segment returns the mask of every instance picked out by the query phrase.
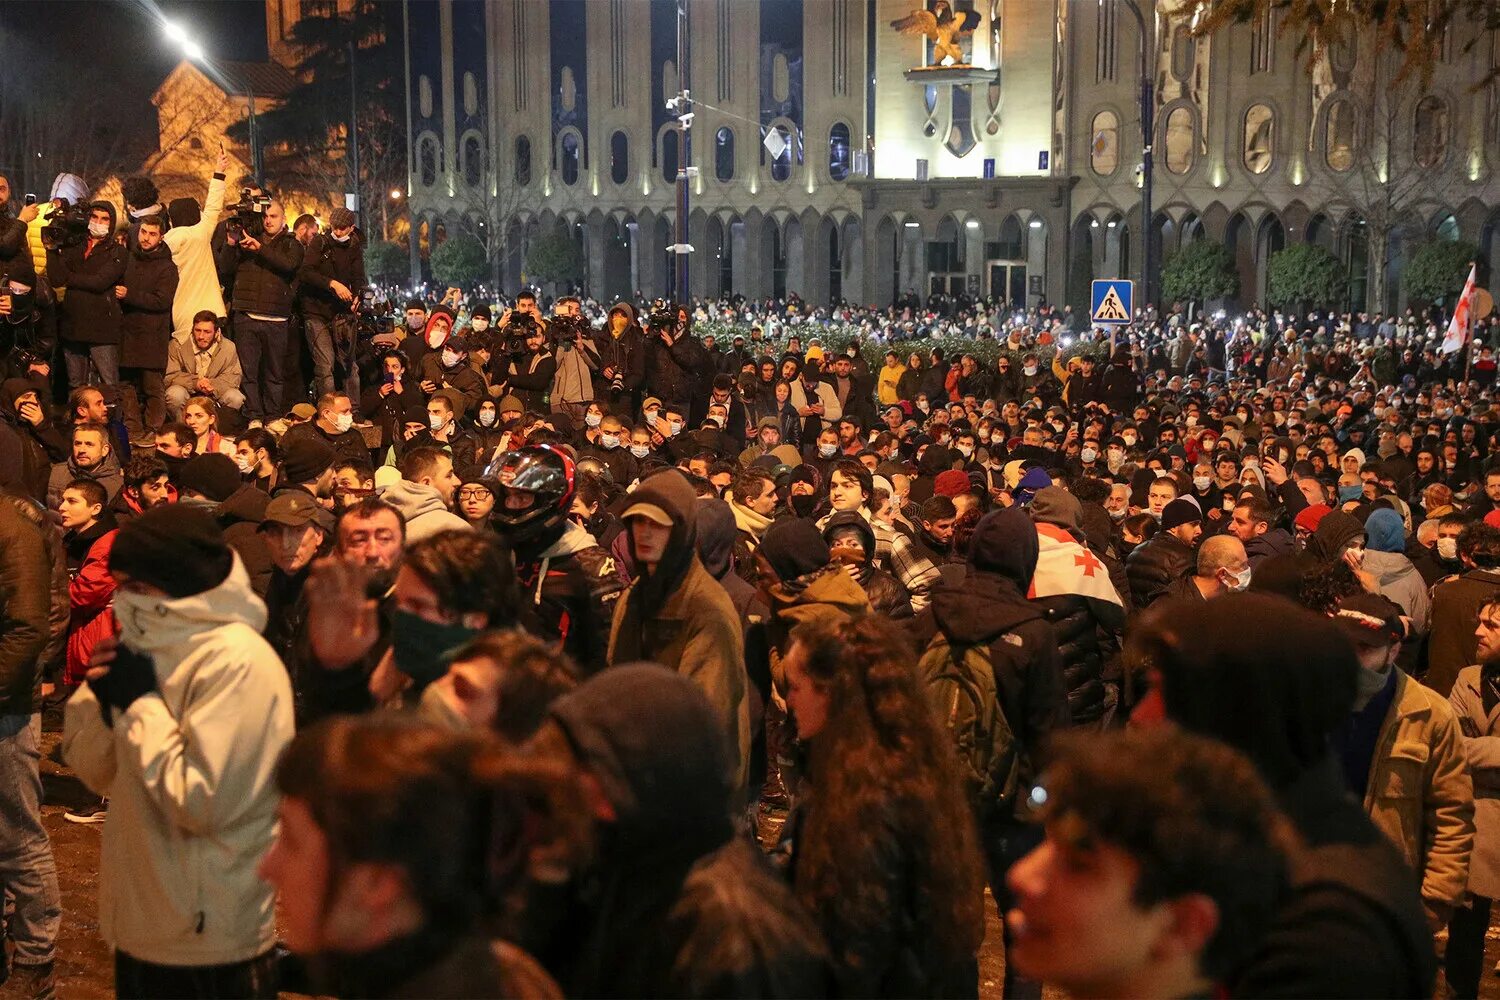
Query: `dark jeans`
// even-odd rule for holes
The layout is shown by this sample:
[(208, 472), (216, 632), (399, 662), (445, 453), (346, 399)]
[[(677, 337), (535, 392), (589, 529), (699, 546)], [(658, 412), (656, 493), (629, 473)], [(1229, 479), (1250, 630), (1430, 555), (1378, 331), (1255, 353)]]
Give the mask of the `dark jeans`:
[(164, 371), (142, 368), (124, 368), (121, 373), (124, 385), (129, 385), (129, 389), (122, 391), (122, 415), (127, 428), (133, 438), (138, 438), (147, 431), (154, 432), (160, 429), (166, 418)]
[(1484, 946), (1490, 919), (1492, 899), (1474, 895), (1467, 906), (1455, 908), (1449, 923), (1449, 935), (1444, 962), (1446, 979), (1450, 995), (1459, 998), (1477, 998), (1480, 980), (1484, 970)]
[(1042, 983), (1020, 976), (1011, 958), (1012, 936), (1005, 919), (1006, 913), (1014, 905), (1014, 899), (1006, 884), (1006, 876), (1011, 866), (1040, 844), (1043, 838), (1043, 828), (1038, 824), (1027, 824), (1012, 820), (981, 824), (981, 832), (991, 890), (1000, 916), (1005, 954), (1005, 967), (1001, 995), (1008, 1000), (1041, 1000)]
[(275, 949), (242, 962), (211, 966), (168, 966), (143, 961), (120, 951), (115, 951), (115, 990), (119, 1000), (224, 1000), (247, 998), (251, 1000), (275, 1000), (278, 994)]
[(241, 365), (243, 379), (241, 387), (246, 399), (244, 413), (247, 418), (269, 419), (280, 415), (289, 333), (289, 321), (257, 320), (242, 312), (235, 312), (233, 320), (233, 338)]
[(310, 315), (304, 318), (304, 331), (313, 364), (314, 399), (334, 391), (336, 375), (340, 377), (339, 388), (357, 402), (360, 390), (359, 373), (355, 358), (357, 327), (355, 317), (348, 313), (341, 313), (329, 319)]
[(14, 946), (14, 962), (39, 966), (52, 961), (61, 919), (61, 905), (53, 853), (41, 813), (42, 786), (39, 771), (41, 720), (40, 713), (0, 715), (0, 897), (7, 897), (12, 906), (6, 932)]
[[(119, 356), (119, 344), (79, 344), (63, 343), (64, 357), (70, 388), (75, 389), (92, 383), (113, 389), (118, 386), (120, 379), (118, 360)], [(97, 379), (91, 378), (91, 373), (97, 375)]]

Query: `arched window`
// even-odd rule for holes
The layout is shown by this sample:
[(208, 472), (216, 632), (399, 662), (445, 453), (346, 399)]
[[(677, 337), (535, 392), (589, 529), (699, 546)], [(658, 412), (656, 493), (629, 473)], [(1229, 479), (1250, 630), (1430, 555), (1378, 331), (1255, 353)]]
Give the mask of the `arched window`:
[(563, 184), (569, 186), (575, 185), (579, 177), (581, 153), (578, 136), (572, 132), (568, 132), (562, 137), (560, 170)]
[(1450, 134), (1449, 114), (1447, 104), (1439, 97), (1429, 96), (1421, 100), (1415, 109), (1414, 158), (1420, 167), (1433, 168), (1441, 165), (1446, 158)]
[(774, 131), (780, 134), (783, 144), (781, 155), (771, 158), (770, 164), (772, 180), (780, 182), (789, 180), (792, 170), (792, 138), (784, 126), (778, 125), (774, 127)]
[(735, 135), (732, 129), (726, 125), (718, 129), (715, 136), (715, 176), (718, 181), (727, 182), (733, 180), (735, 169)]
[(1325, 123), (1325, 160), (1329, 168), (1337, 173), (1349, 170), (1354, 163), (1355, 127), (1353, 108), (1349, 100), (1341, 99), (1333, 102), (1328, 106)]
[(418, 82), (418, 110), (420, 115), (425, 118), (433, 116), (433, 93), (431, 81), (426, 75), (420, 75)]
[(516, 138), (514, 149), (514, 175), (516, 184), (523, 187), (530, 184), (532, 175), (531, 150), (531, 143), (529, 137), (523, 135)]
[(1244, 122), (1242, 159), (1246, 168), (1253, 174), (1263, 174), (1270, 169), (1274, 155), (1274, 114), (1271, 108), (1264, 104), (1254, 104), (1246, 111)]
[(1164, 127), (1165, 164), (1168, 170), (1175, 174), (1184, 174), (1192, 167), (1194, 160), (1194, 146), (1196, 134), (1193, 112), (1187, 106), (1178, 106), (1167, 116)]
[(677, 184), (679, 168), (679, 146), (680, 136), (677, 128), (669, 128), (662, 135), (662, 145), (661, 166), (663, 179), (668, 185)]
[(1458, 223), (1454, 215), (1448, 213), (1438, 223), (1434, 229), (1434, 237), (1437, 241), (1456, 242), (1460, 239), (1460, 231)]
[(829, 137), (829, 176), (834, 181), (845, 181), (849, 175), (852, 164), (850, 129), (846, 124), (839, 122), (832, 126)]
[(436, 137), (429, 134), (422, 137), (419, 143), (419, 182), (426, 187), (431, 187), (436, 183), (438, 172), (438, 145)]
[(1091, 166), (1095, 173), (1104, 176), (1112, 175), (1118, 167), (1119, 157), (1119, 123), (1117, 115), (1113, 111), (1105, 110), (1096, 114), (1093, 120), (1091, 147)]
[(1187, 80), (1193, 65), (1195, 53), (1194, 44), (1188, 24), (1179, 24), (1174, 28), (1171, 39), (1171, 64), (1173, 76), (1180, 80)]
[(479, 188), (482, 184), (484, 172), (484, 157), (480, 137), (472, 134), (465, 138), (463, 149), (463, 172), (466, 185), (471, 188)]
[(623, 131), (617, 131), (612, 134), (610, 143), (611, 179), (615, 184), (625, 184), (629, 177), (629, 150), (628, 138)]

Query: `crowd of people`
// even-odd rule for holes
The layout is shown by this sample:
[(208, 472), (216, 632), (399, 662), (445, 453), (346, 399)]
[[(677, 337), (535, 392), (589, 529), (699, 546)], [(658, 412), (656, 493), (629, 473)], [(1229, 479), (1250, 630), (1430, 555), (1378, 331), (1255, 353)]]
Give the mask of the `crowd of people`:
[(125, 218), (64, 175), (51, 202), (0, 214), (0, 320), (12, 336), (0, 401), (0, 809), (9, 830), (6, 996), (51, 997), (62, 904), (40, 804), (41, 711), (63, 705), (62, 759), (99, 800), (66, 818), (102, 826), (99, 921), (122, 997), (274, 997), (279, 988), (347, 996), (977, 996), (987, 885), (1002, 913), (1005, 997), (1040, 997), (1043, 982), (1077, 996), (1431, 996), (1441, 957), (1451, 995), (1477, 996), (1500, 861), (1500, 495), (1494, 356), (1481, 323), (1462, 354), (1439, 352), (1435, 317), (1252, 313), (1235, 320), (1152, 313), (1114, 334), (1082, 328), (1067, 310), (939, 300), (872, 310), (730, 300), (685, 304), (417, 294), (380, 323), (352, 212), (293, 222), (257, 187), (226, 212), (222, 169), (201, 206), (127, 183)]

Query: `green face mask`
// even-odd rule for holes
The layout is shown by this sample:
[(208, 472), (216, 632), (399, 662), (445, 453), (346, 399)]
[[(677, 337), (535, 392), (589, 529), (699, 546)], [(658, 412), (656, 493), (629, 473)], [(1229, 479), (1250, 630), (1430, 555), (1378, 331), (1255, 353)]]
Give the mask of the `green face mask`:
[(461, 624), (436, 624), (412, 613), (397, 609), (393, 622), (393, 650), (396, 667), (416, 681), (419, 688), (424, 688), (446, 672), (453, 653), (479, 632)]

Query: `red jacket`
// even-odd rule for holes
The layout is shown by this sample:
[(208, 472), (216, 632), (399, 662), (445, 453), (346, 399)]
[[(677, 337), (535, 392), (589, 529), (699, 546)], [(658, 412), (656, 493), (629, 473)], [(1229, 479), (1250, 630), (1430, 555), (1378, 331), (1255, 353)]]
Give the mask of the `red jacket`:
[(109, 555), (118, 530), (112, 530), (98, 538), (90, 548), (81, 567), (69, 584), (71, 611), (66, 651), (65, 684), (71, 688), (85, 679), (92, 650), (101, 638), (116, 634), (116, 625), (111, 605), (115, 582), (108, 569)]

